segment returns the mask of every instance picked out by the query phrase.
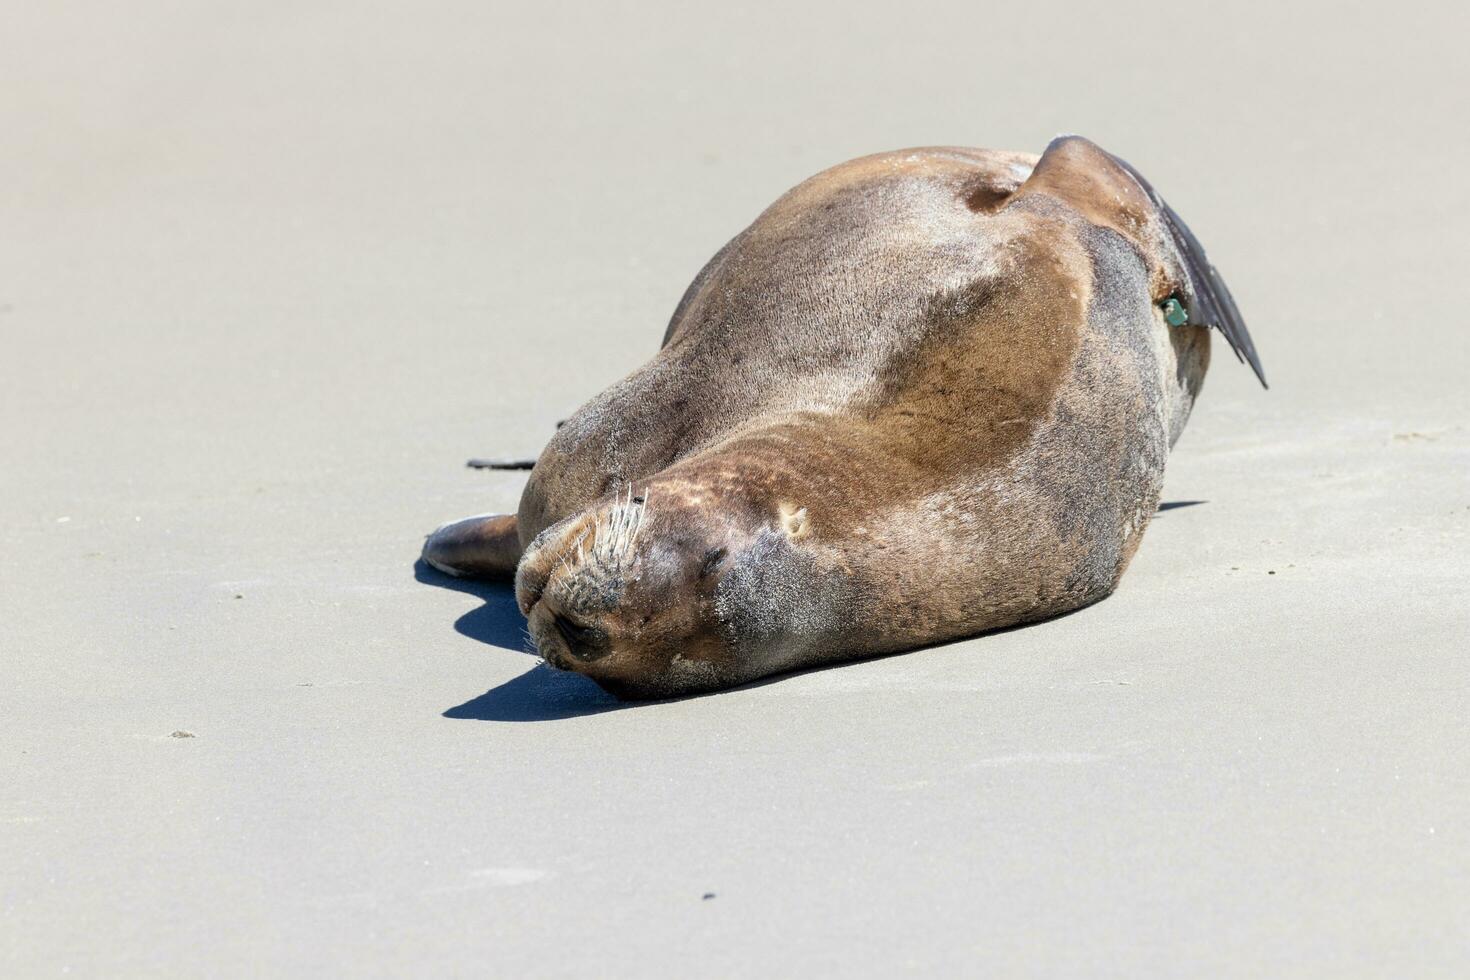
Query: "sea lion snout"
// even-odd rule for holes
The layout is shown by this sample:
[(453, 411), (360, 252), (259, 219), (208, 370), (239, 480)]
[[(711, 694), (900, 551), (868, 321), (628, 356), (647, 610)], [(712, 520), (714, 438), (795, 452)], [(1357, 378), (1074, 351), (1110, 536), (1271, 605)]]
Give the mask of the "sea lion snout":
[(584, 674), (623, 697), (652, 697), (730, 683), (740, 668), (732, 639), (720, 623), (716, 597), (726, 573), (755, 538), (757, 529), (744, 527), (744, 509), (719, 507), (709, 499), (629, 489), (544, 531), (530, 546), (517, 573), (517, 600), (528, 620), (528, 632), (538, 651), (551, 666)]

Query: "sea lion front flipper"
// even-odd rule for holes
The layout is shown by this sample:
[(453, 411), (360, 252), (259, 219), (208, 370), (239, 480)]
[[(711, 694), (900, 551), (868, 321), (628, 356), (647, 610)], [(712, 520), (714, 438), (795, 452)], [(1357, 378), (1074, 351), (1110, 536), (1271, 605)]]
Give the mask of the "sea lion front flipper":
[(480, 515), (443, 525), (427, 537), (422, 554), (423, 560), (438, 570), (457, 577), (484, 578), (513, 578), (522, 554), (516, 514), (505, 515)]

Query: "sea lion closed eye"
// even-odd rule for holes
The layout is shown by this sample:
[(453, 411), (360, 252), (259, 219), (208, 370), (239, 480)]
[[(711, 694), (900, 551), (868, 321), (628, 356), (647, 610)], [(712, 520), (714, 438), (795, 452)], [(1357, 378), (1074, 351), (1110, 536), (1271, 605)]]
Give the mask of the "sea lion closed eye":
[(536, 648), (551, 665), (585, 674), (621, 697), (654, 697), (711, 689), (798, 667), (916, 647), (1054, 615), (1097, 601), (1112, 592), (1157, 507), (1165, 460), (1187, 419), (1208, 366), (1210, 326), (1265, 380), (1234, 300), (1188, 228), (1131, 167), (1081, 137), (1054, 140), (1042, 156), (960, 148), (913, 149), (861, 158), (823, 172), (786, 193), (712, 259), (679, 302), (657, 356), (566, 420), (535, 464), (517, 514), (476, 518), (440, 528), (426, 541), (424, 559), (453, 574), (513, 576)]

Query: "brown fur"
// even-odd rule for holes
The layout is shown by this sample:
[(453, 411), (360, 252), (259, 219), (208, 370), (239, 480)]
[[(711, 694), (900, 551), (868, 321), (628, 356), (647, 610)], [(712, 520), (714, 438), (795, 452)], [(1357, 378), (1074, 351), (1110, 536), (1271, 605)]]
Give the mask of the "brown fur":
[(472, 574), (516, 573), (517, 595), (538, 648), (552, 665), (584, 672), (621, 696), (658, 696), (737, 683), (783, 669), (929, 644), (1060, 613), (1100, 599), (1114, 589), (1156, 507), (1167, 453), (1184, 425), (1208, 364), (1208, 330), (1166, 326), (1157, 303), (1190, 285), (1153, 201), (1112, 157), (1084, 139), (1056, 140), (1042, 157), (956, 148), (909, 150), (858, 159), (815, 176), (781, 198), (711, 260), (680, 302), (657, 357), (584, 407), (557, 432), (531, 474), (515, 524), (525, 554), (517, 566), (502, 517), (477, 555), (465, 527), (429, 540), (425, 555), (437, 565)]

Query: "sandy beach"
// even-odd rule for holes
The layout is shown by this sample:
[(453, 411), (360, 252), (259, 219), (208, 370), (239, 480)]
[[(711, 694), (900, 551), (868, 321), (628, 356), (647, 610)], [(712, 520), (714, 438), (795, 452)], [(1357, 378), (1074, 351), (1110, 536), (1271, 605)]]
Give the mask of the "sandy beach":
[[(1464, 280), (1470, 245), (1465, 15), (1454, 5), (1169, 7), (925, 4), (812, 7), (196, 4), (17, 7), (0, 53), (0, 936), (0, 975), (75, 976), (1465, 975), (1470, 969), (1470, 402)], [(1220, 342), (1198, 409), (1169, 462), (1164, 504), (1116, 595), (1075, 615), (1023, 629), (687, 700), (630, 707), (526, 654), (511, 590), (415, 569), (423, 535), (443, 520), (516, 507), (525, 474), (467, 470), (469, 456), (534, 456), (567, 413), (652, 355), (679, 295), (708, 257), (789, 186), (845, 158), (906, 146), (957, 143), (1038, 152), (1059, 132), (1083, 133), (1138, 166), (1198, 232), (1241, 303), (1272, 385), (1265, 392)]]

